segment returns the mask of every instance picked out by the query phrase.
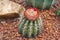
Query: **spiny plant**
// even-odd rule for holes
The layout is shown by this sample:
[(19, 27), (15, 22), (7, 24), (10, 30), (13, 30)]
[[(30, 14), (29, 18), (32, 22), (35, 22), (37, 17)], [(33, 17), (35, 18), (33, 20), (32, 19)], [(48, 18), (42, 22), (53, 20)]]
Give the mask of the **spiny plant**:
[(56, 0), (28, 0), (27, 4), (28, 2), (28, 6), (29, 5), (33, 7), (34, 7), (42, 9), (49, 9), (51, 6), (56, 4)]
[(60, 9), (59, 7), (56, 11), (56, 15), (59, 16), (60, 16)]
[(22, 34), (22, 36), (30, 38), (28, 37), (34, 37), (40, 33), (42, 29), (42, 20), (39, 14), (39, 13), (36, 8), (30, 8), (28, 9), (24, 12), (24, 13), (20, 15), (20, 21), (21, 21), (19, 25), (18, 26), (18, 33)]

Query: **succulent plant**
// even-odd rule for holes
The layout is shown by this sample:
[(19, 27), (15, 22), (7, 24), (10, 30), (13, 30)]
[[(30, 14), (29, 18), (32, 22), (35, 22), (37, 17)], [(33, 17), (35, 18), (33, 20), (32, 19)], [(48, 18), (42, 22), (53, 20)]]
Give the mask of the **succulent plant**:
[(60, 9), (59, 7), (56, 11), (57, 16), (60, 16)]
[(30, 8), (26, 10), (25, 11), (24, 13), (20, 15), (20, 21), (21, 21), (19, 25), (18, 26), (18, 33), (22, 34), (22, 36), (27, 37), (34, 37), (40, 33), (42, 29), (42, 21), (40, 15), (39, 17), (39, 13), (36, 8)]
[(27, 4), (28, 2), (28, 6), (29, 5), (33, 7), (34, 7), (42, 9), (49, 9), (51, 6), (56, 4), (56, 0), (28, 0)]
[(24, 7), (16, 3), (9, 0), (0, 0), (0, 18), (10, 18), (19, 16), (22, 11), (24, 11)]

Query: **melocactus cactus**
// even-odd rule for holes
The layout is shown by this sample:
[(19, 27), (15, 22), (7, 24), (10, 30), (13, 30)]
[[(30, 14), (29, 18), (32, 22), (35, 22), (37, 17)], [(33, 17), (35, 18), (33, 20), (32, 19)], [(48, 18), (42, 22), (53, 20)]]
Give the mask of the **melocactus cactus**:
[(33, 37), (37, 35), (41, 32), (42, 28), (42, 20), (40, 16), (39, 17), (39, 13), (36, 8), (31, 8), (27, 9), (24, 13), (25, 14), (21, 14), (20, 17), (21, 18), (20, 21), (21, 21), (18, 27), (18, 33), (22, 34), (24, 37)]
[(28, 5), (30, 5), (30, 6), (42, 9), (49, 9), (51, 6), (56, 4), (56, 0), (28, 0)]

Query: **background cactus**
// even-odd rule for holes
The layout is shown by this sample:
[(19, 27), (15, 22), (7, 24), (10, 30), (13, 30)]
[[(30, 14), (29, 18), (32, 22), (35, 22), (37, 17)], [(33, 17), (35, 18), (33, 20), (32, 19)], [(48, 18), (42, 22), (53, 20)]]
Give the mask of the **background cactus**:
[[(35, 18), (37, 19), (32, 20), (32, 18), (30, 16), (31, 20), (29, 19), (25, 19), (27, 18), (23, 15), (25, 14), (21, 14), (20, 16), (20, 20), (21, 22), (18, 27), (18, 33), (20, 33), (25, 37), (33, 37), (40, 33), (42, 28), (42, 22), (41, 17)], [(34, 13), (32, 12), (32, 14), (36, 14)], [(30, 10), (29, 10), (30, 12), (32, 11)], [(28, 15), (26, 12), (25, 13)], [(38, 12), (37, 15), (39, 14)], [(35, 9), (35, 11), (36, 11), (36, 10)]]
[(31, 6), (36, 7), (42, 9), (47, 9), (51, 7), (51, 6), (56, 4), (56, 0), (28, 0), (28, 4)]
[(60, 16), (60, 9), (59, 7), (56, 11), (57, 16)]

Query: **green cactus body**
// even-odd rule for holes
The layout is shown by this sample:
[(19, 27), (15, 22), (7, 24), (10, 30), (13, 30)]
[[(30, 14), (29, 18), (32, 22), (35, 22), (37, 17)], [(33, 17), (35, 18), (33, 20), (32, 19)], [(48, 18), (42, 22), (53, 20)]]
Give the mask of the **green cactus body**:
[(18, 33), (22, 34), (22, 36), (27, 37), (34, 37), (40, 33), (42, 29), (42, 21), (38, 11), (36, 8), (30, 8), (26, 10), (25, 11), (25, 12), (20, 14), (20, 22), (18, 28)]
[(47, 9), (51, 7), (51, 6), (56, 4), (56, 0), (28, 0), (28, 4), (31, 6), (42, 9)]
[(42, 29), (42, 22), (41, 17), (34, 21), (32, 21), (28, 20), (21, 16), (21, 22), (18, 27), (18, 33), (22, 34), (22, 36), (27, 37), (34, 37), (40, 33)]
[(60, 8), (58, 8), (56, 12), (57, 16), (60, 16)]

